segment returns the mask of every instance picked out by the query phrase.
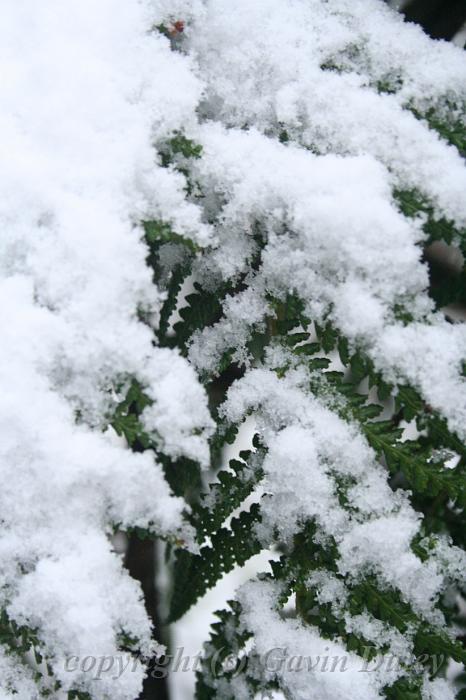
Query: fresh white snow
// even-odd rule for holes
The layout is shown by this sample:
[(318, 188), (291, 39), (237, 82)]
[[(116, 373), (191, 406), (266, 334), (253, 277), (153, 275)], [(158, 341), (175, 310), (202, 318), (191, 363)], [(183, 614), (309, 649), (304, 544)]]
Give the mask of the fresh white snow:
[[(263, 368), (251, 367), (244, 348), (251, 328), (263, 330), (269, 308), (266, 296), (298, 292), (312, 321), (329, 318), (354, 348), (362, 347), (389, 382), (411, 383), (461, 438), (466, 436), (465, 325), (447, 323), (427, 295), (428, 274), (422, 258), (422, 220), (403, 217), (393, 195), (393, 189), (417, 190), (431, 202), (435, 216), (466, 228), (466, 167), (458, 152), (411, 112), (433, 109), (445, 119), (447, 103), (463, 121), (466, 98), (466, 59), (458, 47), (432, 41), (378, 0), (194, 0), (75, 1), (4, 0), (0, 12), (0, 192), (0, 461), (0, 604), (17, 623), (36, 629), (64, 690), (79, 686), (97, 699), (133, 700), (139, 691), (144, 669), (96, 681), (85, 674), (63, 671), (63, 659), (70, 654), (117, 655), (122, 631), (149, 650), (151, 631), (138, 584), (126, 573), (108, 538), (114, 527), (145, 527), (170, 538), (192, 539), (182, 517), (183, 501), (173, 496), (153, 452), (134, 454), (108, 425), (118, 389), (136, 378), (153, 402), (143, 413), (144, 425), (166, 455), (191, 458), (207, 468), (213, 423), (197, 372), (213, 372), (226, 350), (248, 371), (231, 389), (222, 413), (234, 422), (253, 410), (267, 445), (261, 537), (267, 547), (274, 529), (288, 542), (307, 518), (314, 517), (322, 538), (334, 537), (340, 550), (339, 572), (354, 580), (367, 571), (398, 590), (422, 617), (443, 624), (435, 603), (448, 584), (464, 575), (464, 556), (441, 537), (424, 563), (409, 548), (422, 523), (406, 493), (389, 489), (386, 474), (360, 432), (308, 392), (310, 376), (298, 368), (278, 380), (273, 350)], [(193, 271), (208, 288), (246, 272), (254, 252), (254, 225), (259, 221), (266, 232), (260, 271), (248, 277), (249, 289), (226, 300), (224, 316), (216, 325), (194, 335), (187, 360), (176, 351), (156, 346), (153, 333), (164, 296), (153, 282), (140, 222), (161, 218), (201, 249)], [(277, 615), (272, 584), (252, 581), (239, 594), (259, 651), (275, 640), (295, 648), (322, 644), (316, 632)], [(204, 197), (196, 202), (187, 195), (184, 175), (159, 163), (157, 145), (180, 130), (203, 146), (203, 155), (191, 168)], [(5, 700), (39, 697), (30, 670), (0, 651), (0, 682)], [(354, 697), (348, 677), (319, 675), (314, 700)], [(400, 650), (400, 637), (369, 619), (348, 617), (344, 623)], [(360, 700), (375, 700), (390, 676), (357, 677)], [(155, 26), (180, 19), (186, 24), (176, 52)], [(293, 699), (309, 698), (302, 675), (290, 673), (279, 681)], [(349, 494), (352, 513), (338, 504), (335, 476), (357, 478)], [(446, 700), (451, 694), (445, 680), (425, 681), (424, 700)], [(322, 596), (329, 595), (331, 580), (315, 581)], [(396, 314), (400, 305), (414, 320), (406, 325)], [(143, 310), (154, 328), (139, 319)]]

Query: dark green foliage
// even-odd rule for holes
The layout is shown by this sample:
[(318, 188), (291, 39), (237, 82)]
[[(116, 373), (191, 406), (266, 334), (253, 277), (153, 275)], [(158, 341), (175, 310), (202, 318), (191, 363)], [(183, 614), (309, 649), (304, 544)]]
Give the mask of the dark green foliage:
[[(235, 601), (228, 601), (229, 609), (215, 612), (218, 621), (211, 625), (212, 631), (207, 652), (202, 662), (202, 670), (196, 673), (196, 699), (201, 700), (212, 700), (219, 697), (215, 687), (215, 679), (225, 674), (231, 678), (240, 668), (239, 664), (227, 671), (223, 670), (223, 665), (228, 657), (239, 654), (250, 635), (249, 633), (240, 631), (240, 605)], [(234, 700), (234, 695), (232, 690), (232, 696), (222, 697), (222, 700)]]
[(174, 269), (167, 285), (167, 297), (161, 309), (158, 332), (159, 341), (163, 345), (169, 343), (167, 336), (169, 328), (169, 321), (172, 314), (175, 310), (182, 284), (189, 273), (189, 265), (184, 265), (180, 264)]
[(232, 570), (235, 565), (242, 565), (251, 557), (261, 551), (261, 546), (253, 531), (254, 524), (260, 520), (260, 512), (258, 504), (253, 504), (249, 511), (242, 511), (238, 517), (232, 519), (229, 529), (221, 528), (211, 536), (211, 545), (202, 546), (199, 554), (192, 554), (186, 550), (180, 550), (177, 554), (174, 570), (174, 587), (171, 602), (169, 617), (170, 622), (177, 620), (209, 589), (213, 587), (222, 576)]
[(185, 301), (187, 305), (180, 309), (180, 315), (182, 320), (176, 323), (174, 328), (177, 344), (181, 349), (186, 350), (189, 341), (195, 331), (199, 330), (212, 325), (218, 321), (222, 315), (222, 305), (219, 295), (203, 290), (199, 284), (195, 283), (195, 292), (187, 296)]
[(238, 432), (238, 426), (234, 424), (229, 424), (224, 421), (218, 420), (217, 423), (217, 428), (216, 432), (211, 440), (211, 447), (213, 451), (218, 452), (227, 444), (233, 444)]
[[(162, 166), (167, 167), (172, 167), (185, 176), (186, 183), (185, 190), (187, 195), (190, 196), (197, 190), (197, 183), (193, 182), (191, 175), (191, 170), (190, 166), (193, 160), (200, 158), (202, 153), (202, 147), (198, 144), (188, 138), (182, 132), (175, 132), (172, 138), (159, 146), (159, 153)], [(203, 196), (199, 192), (198, 196)]]
[[(408, 217), (415, 217), (420, 215), (424, 217), (423, 229), (427, 237), (425, 253), (425, 258), (429, 265), (430, 279), (430, 293), (438, 308), (442, 308), (450, 304), (466, 301), (466, 270), (464, 264), (460, 270), (449, 268), (438, 254), (433, 254), (428, 245), (435, 241), (441, 241), (445, 244), (457, 246), (464, 258), (466, 251), (466, 230), (457, 230), (452, 222), (435, 215), (434, 208), (420, 193), (413, 191), (395, 191), (395, 197), (399, 204), (401, 211)], [(463, 139), (466, 138), (466, 129), (463, 129)]]
[(167, 166), (173, 162), (177, 156), (181, 156), (186, 159), (197, 159), (201, 157), (202, 153), (202, 146), (187, 138), (182, 132), (175, 132), (172, 138), (165, 144), (161, 145), (160, 152), (163, 165)]
[(192, 460), (183, 457), (173, 460), (166, 456), (159, 453), (158, 457), (164, 469), (165, 477), (175, 495), (183, 497), (189, 505), (197, 503), (202, 487), (201, 474), (199, 464)]
[[(42, 643), (39, 638), (37, 630), (24, 625), (19, 625), (13, 620), (9, 616), (5, 609), (0, 612), (0, 641), (7, 654), (14, 656), (17, 663), (31, 666), (27, 661), (26, 654), (31, 654), (37, 667), (32, 667), (33, 677), (39, 691), (41, 697), (49, 697), (53, 694), (51, 688), (58, 691), (60, 687), (59, 681), (53, 680), (53, 672)], [(3, 688), (3, 690), (9, 690), (9, 688)]]
[[(445, 457), (452, 457), (448, 451), (442, 459), (441, 451), (450, 446), (451, 440), (445, 444), (441, 437), (448, 437), (437, 430), (431, 438), (421, 437), (416, 440), (402, 440), (403, 430), (398, 425), (402, 418), (409, 422), (415, 416), (419, 417), (424, 406), (416, 401), (417, 395), (408, 388), (400, 388), (400, 395), (397, 399), (398, 411), (390, 420), (378, 420), (383, 409), (381, 405), (367, 402), (369, 395), (356, 392), (352, 383), (344, 381), (343, 373), (332, 372), (324, 374), (325, 379), (347, 400), (344, 408), (337, 408), (344, 417), (358, 421), (369, 443), (379, 457), (383, 457), (390, 472), (394, 475), (400, 473), (404, 476), (408, 486), (418, 493), (428, 493), (432, 498), (441, 494), (462, 506), (466, 506), (466, 464), (462, 460), (453, 470), (445, 466)], [(361, 369), (362, 374), (357, 374), (358, 380), (364, 378), (365, 374)], [(413, 414), (413, 404), (418, 407), (418, 412)]]
[(387, 700), (422, 700), (422, 684), (420, 680), (415, 681), (402, 678), (394, 683), (391, 687), (386, 688), (385, 692)]
[(421, 215), (425, 216), (425, 221), (423, 228), (428, 237), (428, 241), (442, 240), (448, 244), (457, 243), (463, 252), (466, 248), (466, 232), (457, 230), (452, 222), (444, 218), (439, 218), (435, 215), (433, 206), (427, 201), (423, 195), (415, 191), (405, 191), (397, 190), (394, 194), (395, 198), (399, 205), (402, 212), (408, 217), (415, 217)]
[[(416, 110), (412, 110), (417, 118), (425, 120), (430, 128), (438, 133), (440, 137), (457, 148), (461, 156), (466, 157), (466, 125), (461, 119), (453, 117), (447, 118), (439, 115), (434, 108), (430, 108), (426, 113), (422, 114)], [(455, 106), (451, 105), (453, 115), (455, 111)], [(465, 111), (461, 107), (459, 111)]]
[(2, 610), (0, 613), (0, 642), (8, 648), (11, 653), (21, 656), (27, 652), (33, 649), (37, 663), (41, 663), (43, 659), (41, 652), (42, 646), (37, 636), (37, 631), (28, 627), (19, 625), (9, 617), (6, 611)]
[(230, 460), (229, 467), (231, 471), (223, 470), (217, 474), (218, 481), (210, 485), (210, 491), (208, 495), (208, 507), (203, 504), (206, 499), (202, 499), (194, 510), (191, 522), (196, 527), (198, 540), (201, 544), (207, 537), (212, 536), (231, 514), (252, 492), (263, 476), (261, 465), (263, 456), (259, 452), (253, 453), (249, 451), (240, 453), (240, 459)]
[(145, 221), (147, 222), (142, 222), (145, 234), (145, 238), (151, 249), (156, 249), (165, 243), (176, 243), (184, 245), (192, 252), (196, 252), (198, 249), (195, 243), (190, 239), (180, 235), (173, 231), (169, 223), (161, 221)]
[(145, 449), (149, 447), (151, 443), (150, 439), (144, 430), (140, 422), (139, 417), (146, 406), (150, 405), (151, 401), (144, 393), (141, 387), (137, 382), (133, 381), (130, 386), (125, 398), (119, 403), (115, 410), (110, 423), (119, 436), (124, 436), (130, 447), (139, 447)]

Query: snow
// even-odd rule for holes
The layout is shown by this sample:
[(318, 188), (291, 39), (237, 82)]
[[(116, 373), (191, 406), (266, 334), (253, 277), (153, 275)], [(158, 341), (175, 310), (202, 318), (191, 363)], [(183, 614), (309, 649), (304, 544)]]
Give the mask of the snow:
[[(314, 700), (330, 700), (337, 697), (343, 700), (353, 700), (355, 687), (361, 700), (380, 700), (383, 686), (396, 680), (396, 672), (382, 668), (370, 673), (362, 673), (361, 657), (349, 651), (340, 643), (322, 639), (317, 631), (311, 626), (306, 626), (297, 620), (281, 618), (275, 608), (275, 600), (278, 592), (272, 583), (264, 581), (255, 581), (245, 584), (240, 590), (238, 596), (244, 610), (245, 628), (254, 632), (255, 651), (264, 663), (264, 676), (271, 679), (275, 678), (286, 695), (297, 700), (307, 700), (311, 683)], [(328, 672), (333, 663), (337, 663), (335, 672)], [(278, 661), (286, 655), (287, 659), (284, 664)], [(270, 650), (277, 650), (274, 660)], [(324, 666), (326, 658), (328, 667)]]
[(181, 356), (170, 350), (161, 348), (156, 354), (151, 368), (153, 373), (151, 377), (152, 381), (148, 388), (147, 394), (153, 400), (152, 404), (144, 409), (142, 421), (147, 430), (159, 444), (160, 448), (164, 453), (176, 458), (184, 455), (198, 462), (205, 468), (209, 465), (210, 453), (206, 438), (212, 436), (214, 424), (207, 407), (205, 390), (199, 383), (193, 369)]
[[(141, 419), (158, 450), (174, 458), (185, 456), (209, 468), (209, 439), (215, 427), (199, 375), (213, 374), (226, 351), (247, 371), (230, 389), (221, 413), (235, 424), (252, 412), (268, 450), (264, 463), (262, 522), (256, 531), (268, 548), (276, 531), (286, 544), (310, 517), (317, 523), (319, 543), (335, 542), (339, 553), (337, 577), (313, 580), (323, 598), (341, 583), (374, 574), (382, 586), (395, 588), (426, 621), (444, 624), (436, 603), (449, 584), (464, 577), (465, 557), (442, 536), (436, 537), (429, 557), (422, 562), (410, 548), (423, 525), (406, 492), (390, 490), (386, 472), (356, 426), (340, 418), (329, 403), (310, 394), (311, 374), (292, 357), (281, 380), (273, 370), (288, 351), (271, 346), (262, 366), (255, 366), (246, 347), (251, 331), (265, 331), (271, 301), (297, 292), (311, 321), (331, 321), (353, 349), (362, 348), (390, 383), (411, 383), (461, 438), (466, 437), (465, 325), (448, 323), (427, 296), (428, 272), (422, 257), (423, 219), (406, 219), (393, 196), (394, 189), (415, 190), (428, 200), (437, 219), (447, 218), (460, 230), (466, 227), (466, 167), (459, 153), (412, 112), (463, 121), (466, 102), (466, 62), (462, 51), (444, 42), (433, 42), (378, 0), (238, 0), (233, 6), (225, 0), (130, 0), (126, 3), (46, 0), (39, 12), (33, 0), (4, 0), (0, 33), (1, 90), (0, 95), (0, 224), (0, 386), (1, 532), (0, 539), (0, 605), (15, 622), (35, 629), (64, 691), (77, 685), (97, 699), (131, 700), (140, 692), (142, 667), (117, 679), (63, 671), (67, 654), (117, 655), (122, 630), (148, 651), (152, 633), (139, 586), (126, 572), (108, 537), (117, 528), (144, 527), (169, 539), (193, 540), (183, 517), (184, 501), (171, 493), (154, 451), (135, 454), (108, 426), (119, 396), (132, 379), (137, 381), (151, 401)], [(241, 291), (226, 296), (221, 321), (193, 335), (187, 360), (178, 351), (157, 346), (155, 333), (164, 293), (153, 281), (141, 222), (160, 219), (196, 245), (193, 277), (214, 293), (223, 283), (242, 284)], [(245, 626), (253, 630), (258, 654), (275, 642), (298, 652), (304, 644), (317, 654), (323, 642), (316, 630), (280, 617), (274, 606), (279, 592), (271, 583), (254, 581), (240, 591)], [(356, 681), (360, 700), (379, 699), (382, 687), (395, 679), (386, 670), (352, 679), (359, 659), (349, 653), (350, 674), (316, 674), (315, 699), (351, 698)], [(178, 131), (202, 146), (202, 156), (190, 165), (199, 197), (189, 196), (185, 175), (174, 167), (162, 167), (156, 151)], [(38, 696), (29, 666), (0, 652), (0, 681), (4, 698)], [(410, 655), (410, 642), (369, 616), (345, 617), (346, 626)], [(308, 697), (307, 680), (300, 673), (277, 675), (282, 690), (297, 700)], [(425, 679), (424, 700), (451, 697), (446, 681)], [(182, 20), (185, 30), (170, 42), (156, 27)], [(167, 277), (181, 253), (167, 246), (161, 260)], [(336, 655), (345, 652), (340, 642), (327, 642)], [(348, 505), (337, 498), (343, 484)], [(246, 690), (236, 679), (238, 698)]]
[(430, 681), (426, 679), (423, 686), (423, 691), (424, 697), (428, 700), (454, 700), (455, 696), (455, 691), (451, 684), (446, 680), (438, 677), (437, 679)]
[[(0, 412), (2, 479), (1, 493), (2, 533), (0, 540), (1, 604), (16, 622), (39, 628), (39, 637), (65, 690), (80, 682), (97, 698), (135, 698), (142, 680), (142, 670), (102, 682), (63, 671), (63, 658), (70, 654), (101, 653), (116, 655), (122, 629), (147, 649), (151, 635), (138, 584), (128, 577), (108, 538), (114, 527), (141, 526), (172, 537), (180, 531), (183, 502), (173, 496), (152, 453), (133, 454), (105, 428), (115, 404), (115, 389), (130, 377), (137, 378), (154, 401), (148, 423), (169, 453), (207, 460), (207, 438), (212, 429), (205, 393), (189, 365), (177, 354), (154, 347), (152, 330), (137, 319), (140, 308), (156, 315), (163, 297), (152, 283), (139, 221), (164, 216), (178, 231), (205, 245), (210, 235), (197, 208), (185, 200), (184, 177), (158, 165), (153, 143), (192, 123), (201, 88), (186, 59), (172, 53), (167, 39), (150, 31), (153, 20), (149, 3), (73, 2), (66, 5), (52, 0), (38, 10), (33, 2), (5, 2), (2, 9), (0, 62), (2, 66), (0, 153), (6, 166), (1, 173), (0, 312), (2, 331), (0, 358), (2, 397)], [(16, 683), (29, 688), (25, 671)], [(0, 673), (9, 677), (8, 660)]]
[[(220, 274), (229, 264), (233, 280), (244, 269), (250, 257), (250, 248), (245, 244), (242, 257), (234, 256), (235, 269), (231, 269), (231, 241), (252, 236), (257, 219), (266, 223), (267, 239), (262, 255), (262, 266), (248, 290), (250, 312), (237, 321), (234, 306), (226, 304), (224, 318), (217, 325), (194, 337), (190, 357), (200, 369), (212, 370), (228, 346), (236, 350), (244, 346), (244, 332), (261, 321), (257, 309), (267, 316), (265, 291), (282, 299), (287, 291), (296, 291), (305, 302), (307, 316), (321, 323), (328, 315), (355, 347), (363, 347), (390, 381), (406, 380), (421, 389), (428, 402), (447, 417), (452, 429), (464, 436), (466, 421), (466, 382), (461, 375), (462, 361), (466, 354), (466, 329), (464, 325), (453, 326), (437, 313), (425, 291), (428, 285), (427, 269), (421, 258), (422, 233), (418, 221), (407, 220), (399, 211), (391, 195), (390, 173), (370, 155), (341, 157), (333, 155), (317, 156), (293, 145), (285, 146), (253, 129), (246, 131), (227, 130), (208, 124), (201, 131), (204, 154), (198, 171), (208, 192), (222, 193), (225, 202), (219, 212), (218, 235), (221, 243), (203, 262), (212, 276)], [(396, 318), (395, 308), (400, 305), (418, 321), (407, 326)], [(448, 160), (450, 149), (444, 148)], [(462, 177), (466, 171), (462, 164)]]
[(27, 668), (15, 659), (14, 657), (10, 656), (0, 649), (0, 676), (1, 694), (2, 700), (35, 700), (39, 698), (38, 690), (34, 681), (32, 670)]
[[(453, 149), (447, 149), (438, 138), (401, 107), (410, 103), (423, 111), (447, 98), (461, 106), (465, 100), (466, 70), (462, 52), (444, 42), (432, 43), (417, 26), (402, 26), (402, 19), (377, 0), (337, 0), (333, 2), (294, 0), (284, 3), (279, 0), (239, 0), (233, 11), (227, 0), (210, 0), (188, 37), (190, 47), (198, 58), (207, 89), (203, 102), (203, 112), (208, 117), (236, 127), (254, 126), (263, 132), (276, 134), (285, 129), (291, 138), (323, 153), (359, 154), (369, 153), (386, 164), (399, 185), (418, 187), (429, 194), (444, 212), (465, 223), (464, 197), (465, 173), (463, 164)], [(373, 86), (386, 79), (402, 81), (402, 88), (394, 95), (377, 93)], [(341, 67), (341, 72), (320, 69), (329, 64)]]
[[(265, 546), (270, 546), (277, 531), (280, 541), (291, 544), (293, 535), (310, 519), (317, 524), (317, 536), (324, 545), (332, 539), (337, 543), (339, 572), (350, 580), (358, 580), (369, 574), (375, 574), (383, 588), (389, 587), (399, 590), (404, 600), (426, 620), (442, 625), (442, 614), (433, 606), (450, 579), (456, 580), (460, 568), (466, 566), (466, 555), (455, 547), (447, 548), (441, 538), (437, 544), (438, 558), (431, 556), (423, 563), (411, 549), (411, 541), (420, 532), (421, 516), (411, 507), (407, 493), (399, 489), (394, 493), (388, 484), (387, 473), (378, 462), (372, 450), (355, 426), (342, 419), (307, 391), (311, 378), (306, 370), (300, 368), (290, 371), (281, 379), (267, 369), (253, 369), (230, 387), (222, 412), (232, 423), (254, 410), (257, 422), (257, 428), (268, 449), (263, 465), (265, 476), (261, 486), (268, 495), (261, 503), (262, 522), (256, 528)], [(349, 482), (346, 489), (347, 507), (340, 505), (338, 489)]]
[[(447, 328), (442, 318), (431, 313), (431, 306), (425, 294), (427, 271), (421, 260), (421, 222), (404, 219), (390, 193), (394, 188), (417, 189), (434, 205), (435, 216), (450, 219), (461, 229), (466, 224), (466, 168), (458, 153), (404, 107), (414, 108), (423, 113), (435, 107), (442, 116), (442, 103), (458, 105), (458, 119), (466, 99), (466, 67), (463, 53), (445, 42), (431, 42), (415, 25), (407, 26), (381, 2), (319, 2), (240, 1), (232, 12), (225, 0), (211, 0), (187, 33), (187, 46), (197, 59), (205, 85), (201, 113), (205, 121), (198, 137), (205, 150), (199, 169), (209, 215), (217, 208), (219, 246), (203, 263), (203, 277), (238, 278), (251, 256), (251, 238), (256, 221), (265, 222), (267, 233), (262, 269), (252, 285), (260, 296), (265, 289), (278, 295), (295, 288), (305, 300), (310, 317), (317, 321), (330, 312), (335, 323), (355, 344), (362, 344), (390, 380), (404, 379), (420, 387), (428, 402), (447, 417), (451, 428), (464, 436), (466, 421), (466, 386), (459, 369), (466, 350), (465, 327)], [(217, 334), (209, 328), (202, 341), (196, 337), (191, 356), (197, 365), (209, 370), (215, 363), (214, 347), (223, 352), (231, 320), (227, 310), (225, 321), (218, 325)], [(423, 325), (407, 329), (392, 316), (399, 303)], [(388, 80), (400, 86), (393, 94), (378, 93), (375, 86)], [(285, 131), (290, 140), (287, 145), (278, 144), (276, 136)], [(436, 350), (448, 344), (450, 357)], [(335, 65), (339, 70), (322, 70), (322, 66)]]

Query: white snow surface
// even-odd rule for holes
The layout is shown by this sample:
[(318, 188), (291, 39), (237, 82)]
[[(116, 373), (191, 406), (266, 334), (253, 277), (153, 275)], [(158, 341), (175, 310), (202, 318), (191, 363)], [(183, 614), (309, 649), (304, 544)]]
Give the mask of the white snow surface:
[[(403, 24), (401, 17), (378, 0), (339, 0), (329, 3), (318, 0), (239, 0), (232, 11), (227, 0), (206, 0), (203, 13), (196, 13), (187, 31), (187, 46), (199, 65), (198, 71), (205, 83), (200, 113), (205, 120), (199, 135), (205, 154), (198, 167), (209, 213), (218, 212), (216, 231), (220, 244), (202, 264), (203, 278), (234, 278), (245, 270), (252, 254), (252, 236), (257, 220), (266, 225), (267, 238), (261, 271), (254, 280), (257, 298), (251, 309), (261, 305), (265, 316), (264, 291), (280, 294), (295, 289), (305, 301), (311, 319), (319, 321), (327, 314), (354, 345), (363, 345), (389, 381), (407, 381), (420, 388), (427, 401), (446, 416), (452, 429), (466, 436), (466, 383), (460, 372), (466, 353), (466, 331), (464, 325), (453, 328), (433, 311), (426, 294), (427, 270), (421, 261), (422, 221), (405, 219), (391, 194), (394, 189), (416, 190), (430, 201), (436, 218), (446, 217), (460, 229), (466, 226), (466, 167), (459, 153), (410, 110), (426, 113), (433, 108), (441, 118), (448, 104), (458, 106), (457, 120), (464, 122), (466, 98), (466, 62), (464, 53), (446, 42), (432, 42), (417, 26)], [(237, 350), (248, 323), (227, 307), (225, 320), (194, 339), (191, 357), (197, 366), (210, 370), (230, 343)], [(399, 303), (420, 323), (406, 327), (393, 314)], [(380, 83), (390, 84), (390, 93), (376, 90)], [(286, 133), (287, 145), (278, 143), (278, 135)], [(233, 325), (239, 343), (230, 342)], [(255, 313), (248, 326), (259, 323)]]
[[(280, 541), (291, 543), (293, 536), (309, 518), (316, 522), (319, 542), (325, 543), (330, 537), (336, 542), (339, 556), (338, 570), (352, 581), (371, 573), (377, 575), (382, 588), (391, 587), (399, 590), (403, 598), (418, 613), (429, 621), (442, 624), (442, 616), (433, 606), (449, 580), (463, 579), (466, 566), (466, 554), (456, 547), (444, 548), (442, 539), (438, 543), (438, 552), (423, 562), (412, 551), (411, 544), (421, 525), (420, 515), (411, 507), (406, 493), (400, 490), (393, 492), (387, 482), (387, 473), (376, 460), (372, 450), (355, 426), (342, 419), (306, 391), (310, 381), (309, 373), (302, 368), (288, 372), (282, 380), (266, 369), (251, 370), (230, 388), (223, 412), (234, 423), (253, 409), (257, 422), (257, 428), (269, 448), (263, 466), (265, 476), (261, 486), (266, 494), (261, 505), (262, 520), (256, 529), (265, 546), (270, 545), (273, 531), (278, 530)], [(344, 508), (339, 502), (338, 489), (344, 486), (348, 505)]]
[[(161, 298), (150, 277), (139, 221), (162, 217), (203, 245), (210, 235), (195, 206), (185, 201), (183, 176), (158, 166), (153, 143), (192, 122), (201, 87), (184, 58), (171, 52), (168, 40), (150, 29), (158, 19), (148, 2), (45, 2), (39, 9), (33, 1), (6, 1), (1, 7), (0, 58), (2, 69), (0, 104), (0, 149), (4, 165), (0, 178), (0, 316), (1, 322), (0, 367), (2, 394), (0, 413), (2, 486), (0, 496), (2, 531), (0, 539), (1, 603), (13, 619), (36, 629), (65, 691), (74, 684), (91, 691), (94, 698), (135, 698), (141, 685), (143, 669), (93, 682), (89, 675), (63, 671), (66, 655), (116, 654), (122, 630), (148, 648), (150, 629), (138, 584), (129, 578), (107, 537), (113, 525), (150, 527), (164, 535), (179, 531), (183, 501), (172, 496), (158, 464), (150, 454), (135, 455), (109, 431), (103, 433), (117, 383), (136, 377), (154, 401), (146, 425), (160, 436), (165, 452), (206, 461), (211, 422), (204, 392), (188, 364), (177, 353), (153, 347), (153, 331), (138, 320), (139, 308), (156, 315)], [(5, 688), (21, 688), (22, 697), (31, 698), (29, 673), (19, 665), (10, 683), (9, 660), (1, 664)]]
[[(235, 348), (235, 358), (240, 360), (245, 334), (253, 325), (258, 328), (268, 312), (264, 291), (283, 297), (286, 291), (294, 291), (305, 301), (308, 317), (321, 323), (328, 316), (355, 347), (364, 347), (389, 381), (405, 380), (420, 388), (427, 401), (447, 418), (452, 429), (464, 437), (466, 428), (466, 381), (461, 375), (462, 363), (466, 355), (466, 325), (450, 325), (442, 314), (434, 313), (432, 303), (425, 291), (428, 284), (427, 268), (421, 261), (423, 235), (418, 222), (406, 219), (399, 211), (392, 198), (390, 173), (378, 160), (367, 154), (354, 156), (316, 155), (294, 145), (283, 145), (252, 128), (248, 131), (228, 130), (208, 123), (202, 130), (204, 157), (199, 165), (199, 172), (209, 191), (222, 194), (225, 202), (220, 212), (218, 234), (222, 243), (203, 263), (203, 275), (235, 277), (245, 269), (251, 253), (248, 241), (258, 220), (267, 223), (267, 242), (262, 254), (262, 266), (244, 300), (249, 312), (238, 315), (238, 304), (225, 304), (225, 319), (194, 337), (190, 356), (196, 366), (212, 371), (225, 350)], [(402, 305), (413, 316), (413, 322), (407, 326), (395, 316), (396, 305)], [(245, 244), (238, 250), (238, 241), (242, 238)], [(466, 170), (462, 164), (462, 177), (466, 179)], [(463, 207), (465, 201), (463, 197), (457, 201)]]
[[(246, 584), (240, 589), (238, 596), (243, 608), (248, 630), (254, 631), (255, 650), (264, 662), (266, 679), (278, 681), (279, 687), (287, 697), (291, 697), (296, 700), (308, 700), (310, 686), (314, 697), (320, 700), (329, 700), (336, 698), (343, 700), (353, 700), (356, 687), (358, 696), (362, 700), (380, 700), (383, 686), (396, 680), (396, 673), (382, 669), (369, 673), (361, 673), (361, 657), (348, 651), (341, 643), (323, 639), (315, 628), (305, 625), (297, 620), (281, 618), (275, 607), (275, 599), (280, 592), (273, 583), (262, 581), (254, 581)], [(328, 672), (335, 663), (334, 672)], [(278, 662), (281, 658), (285, 659), (284, 663)]]
[[(466, 227), (466, 168), (460, 155), (412, 112), (434, 109), (442, 116), (447, 103), (456, 105), (458, 120), (466, 103), (466, 58), (457, 47), (427, 39), (417, 27), (407, 26), (379, 0), (205, 0), (77, 1), (4, 0), (0, 13), (0, 151), (4, 165), (0, 174), (0, 386), (0, 453), (1, 467), (0, 604), (17, 623), (35, 628), (64, 690), (77, 685), (98, 699), (132, 700), (140, 691), (143, 669), (95, 681), (87, 674), (63, 671), (63, 658), (70, 654), (116, 654), (122, 630), (149, 650), (151, 632), (138, 585), (129, 578), (107, 537), (114, 526), (144, 526), (168, 536), (181, 533), (183, 502), (172, 495), (153, 453), (135, 454), (106, 426), (115, 401), (115, 388), (135, 377), (154, 403), (143, 413), (144, 426), (167, 454), (208, 463), (208, 439), (214, 427), (196, 370), (212, 372), (223, 353), (232, 348), (241, 363), (250, 327), (262, 329), (268, 309), (265, 296), (299, 292), (313, 321), (329, 317), (354, 347), (362, 346), (389, 381), (411, 382), (459, 435), (466, 436), (465, 326), (448, 324), (429, 302), (427, 270), (421, 259), (422, 221), (405, 219), (392, 196), (393, 188), (417, 190), (431, 203), (435, 215)], [(393, 587), (427, 620), (442, 623), (433, 605), (449, 581), (459, 577), (465, 560), (441, 538), (428, 561), (421, 562), (409, 547), (421, 524), (406, 494), (389, 490), (385, 473), (358, 430), (338, 417), (304, 389), (310, 378), (294, 370), (281, 381), (267, 368), (250, 370), (231, 392), (223, 412), (234, 422), (253, 409), (267, 439), (263, 539), (275, 526), (288, 541), (307, 517), (315, 517), (323, 538), (332, 536), (338, 544), (340, 573), (355, 578), (368, 570)], [(245, 272), (255, 251), (253, 235), (258, 220), (266, 234), (261, 266), (246, 292), (226, 302), (224, 319), (193, 339), (189, 362), (177, 352), (155, 346), (153, 329), (141, 321), (142, 312), (156, 323), (163, 296), (153, 282), (140, 222), (160, 218), (208, 252), (199, 256), (195, 272), (207, 287)], [(270, 644), (270, 632), (293, 645), (320, 643), (317, 635), (272, 613), (275, 591), (255, 582), (241, 595), (259, 648)], [(156, 145), (181, 130), (203, 146), (203, 155), (192, 169), (205, 197), (198, 204), (187, 198), (184, 175), (158, 163)], [(30, 669), (0, 652), (0, 678), (5, 697), (35, 698)], [(176, 52), (155, 27), (179, 18), (187, 24)], [(352, 515), (338, 504), (335, 478), (357, 475), (357, 484), (348, 492)], [(363, 700), (376, 698), (387, 677), (358, 678), (358, 694)], [(315, 698), (349, 697), (348, 687), (323, 679)], [(293, 698), (308, 697), (298, 673), (279, 680)], [(450, 697), (443, 680), (425, 681), (425, 700)], [(378, 635), (372, 621), (347, 619), (346, 624)], [(401, 305), (414, 320), (405, 326), (395, 311)]]

